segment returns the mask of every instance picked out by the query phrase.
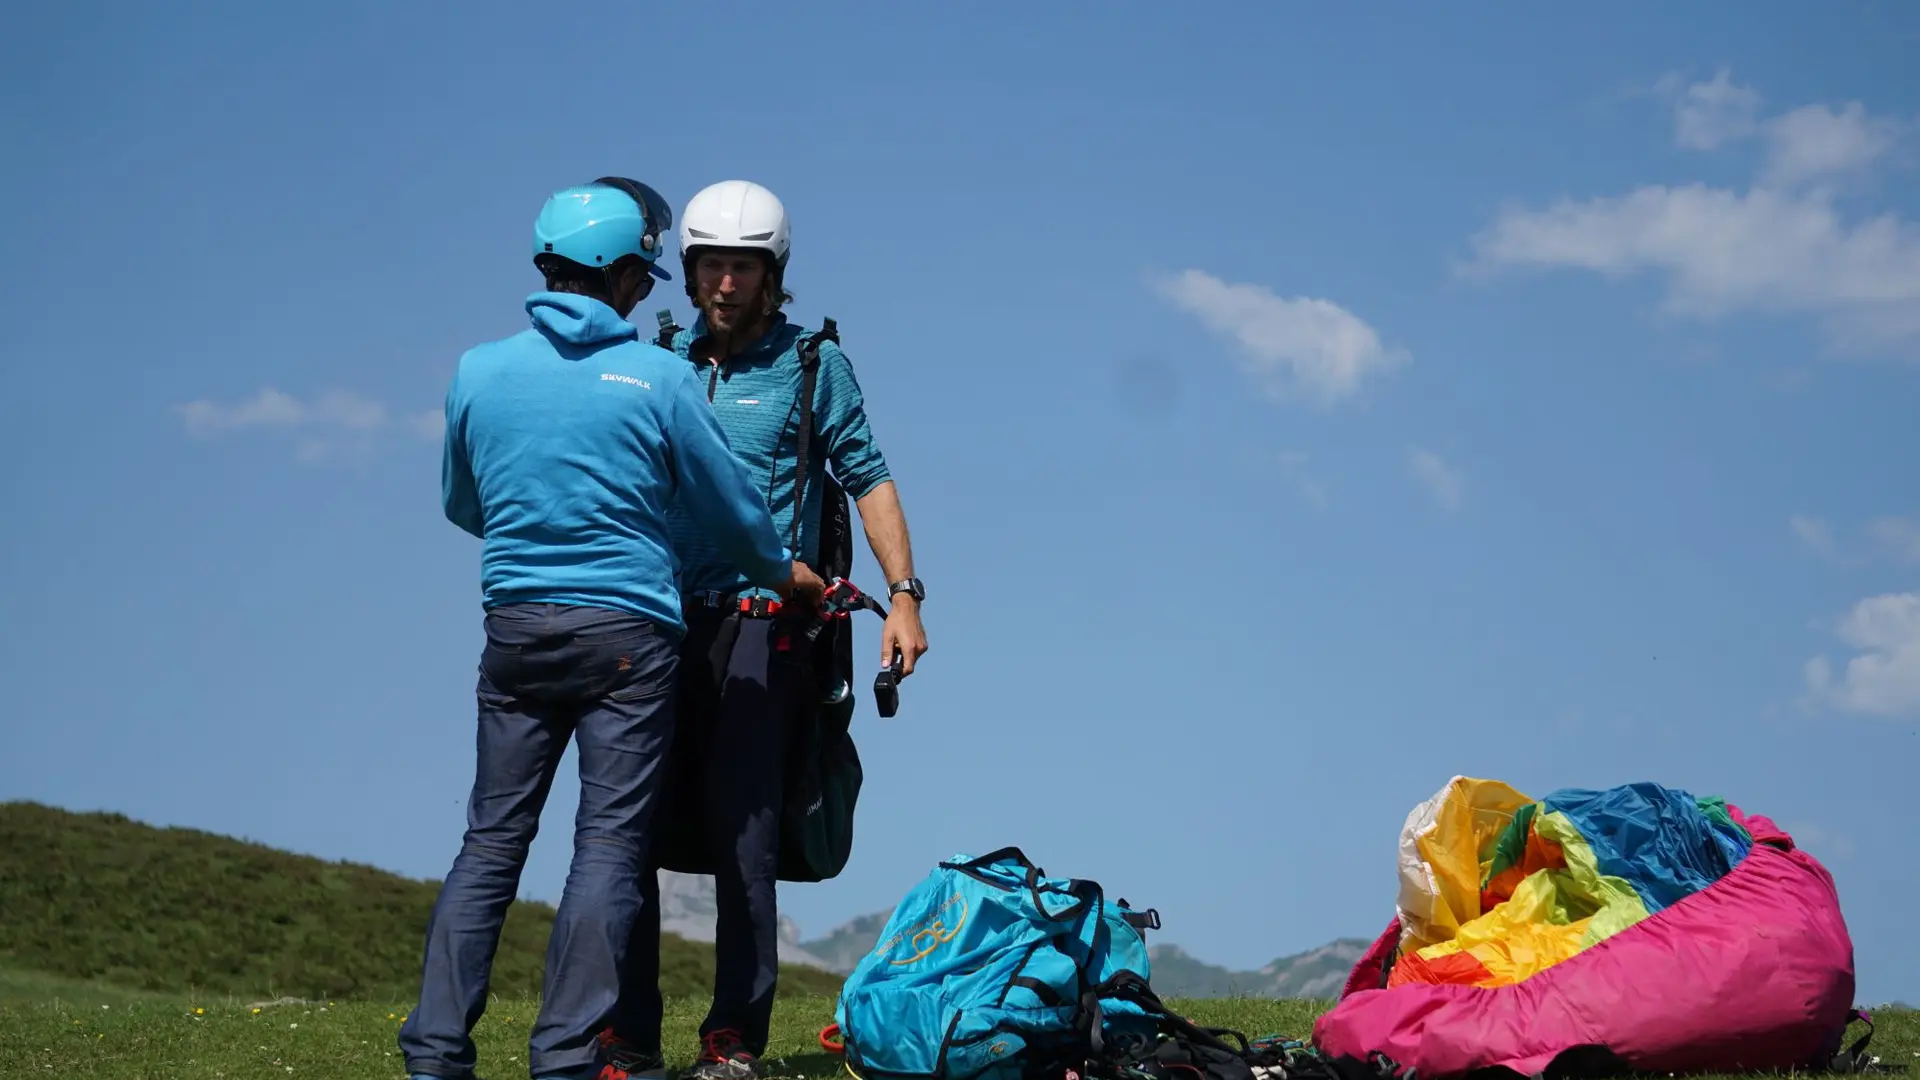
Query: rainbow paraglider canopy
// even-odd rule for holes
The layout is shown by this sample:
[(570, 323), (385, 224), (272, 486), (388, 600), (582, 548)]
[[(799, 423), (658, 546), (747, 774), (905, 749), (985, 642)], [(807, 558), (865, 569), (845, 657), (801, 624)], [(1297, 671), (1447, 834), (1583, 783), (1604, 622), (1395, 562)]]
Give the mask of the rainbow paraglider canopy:
[(1754, 840), (1717, 797), (1700, 798), (1647, 781), (1601, 790), (1563, 789), (1537, 801), (1498, 781), (1457, 777), (1409, 814), (1400, 838), (1398, 908), (1402, 935), (1387, 984), (1438, 983), (1491, 987), (1517, 983), (1605, 940), (1714, 883), (1745, 857)]

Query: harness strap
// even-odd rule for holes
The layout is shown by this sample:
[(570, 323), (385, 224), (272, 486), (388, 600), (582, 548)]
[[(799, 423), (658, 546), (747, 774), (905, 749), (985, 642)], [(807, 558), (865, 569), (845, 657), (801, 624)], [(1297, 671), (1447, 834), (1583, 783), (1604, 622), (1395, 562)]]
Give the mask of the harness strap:
[(814, 411), (814, 395), (818, 372), (820, 342), (824, 339), (839, 343), (836, 321), (829, 317), (824, 319), (820, 330), (808, 336), (798, 350), (802, 368), (802, 376), (799, 400), (799, 427), (796, 452), (794, 510), (789, 547), (798, 556), (800, 531), (807, 477)]
[(708, 608), (737, 610), (740, 614), (753, 618), (765, 618), (774, 616), (782, 610), (785, 605), (779, 598), (760, 595), (749, 595), (716, 591), (705, 591), (688, 594), (683, 598), (683, 603)]

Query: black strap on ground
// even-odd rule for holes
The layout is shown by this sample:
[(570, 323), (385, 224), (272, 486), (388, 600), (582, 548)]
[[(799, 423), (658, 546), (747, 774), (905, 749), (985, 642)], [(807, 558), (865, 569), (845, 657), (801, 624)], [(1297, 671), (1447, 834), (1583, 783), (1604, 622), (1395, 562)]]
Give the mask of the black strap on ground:
[[(1197, 1025), (1169, 1009), (1138, 974), (1124, 971), (1084, 994), (1076, 1019), (1080, 1034), (1092, 1051), (1090, 1064), (1098, 1075), (1136, 1078), (1143, 1075), (1161, 1080), (1205, 1080), (1254, 1080), (1256, 1068), (1263, 1070), (1270, 1080), (1417, 1080), (1416, 1075), (1376, 1052), (1364, 1060), (1348, 1057), (1328, 1057), (1297, 1043), (1293, 1049), (1264, 1040), (1253, 1044), (1238, 1030)], [(1102, 997), (1136, 1004), (1153, 1020), (1158, 1036), (1146, 1045), (1135, 1040), (1107, 1046), (1102, 1031)]]
[(1828, 1067), (1831, 1072), (1849, 1074), (1891, 1072), (1906, 1072), (1908, 1068), (1905, 1063), (1894, 1064), (1882, 1063), (1866, 1052), (1874, 1032), (1874, 1026), (1870, 1016), (1863, 1010), (1855, 1009), (1849, 1019), (1858, 1021), (1866, 1025), (1867, 1031), (1832, 1059)]

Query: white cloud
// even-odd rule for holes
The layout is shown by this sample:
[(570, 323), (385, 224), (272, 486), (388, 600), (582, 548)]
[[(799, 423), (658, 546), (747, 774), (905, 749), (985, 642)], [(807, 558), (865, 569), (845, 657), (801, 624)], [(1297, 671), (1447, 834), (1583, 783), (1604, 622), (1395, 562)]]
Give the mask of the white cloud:
[(1823, 861), (1831, 859), (1851, 859), (1857, 850), (1851, 836), (1809, 822), (1796, 822), (1784, 828), (1794, 839), (1796, 847), (1804, 849)]
[(1712, 80), (1687, 86), (1678, 94), (1674, 107), (1677, 145), (1690, 149), (1711, 150), (1727, 142), (1746, 136), (1755, 130), (1761, 97), (1754, 89), (1733, 84), (1730, 69), (1721, 68)]
[(301, 422), (303, 411), (298, 401), (281, 392), (267, 387), (253, 398), (235, 405), (223, 406), (204, 399), (196, 400), (174, 408), (181, 415), (190, 433), (200, 437), (207, 437), (219, 431), (234, 428), (264, 426), (291, 426)]
[(1790, 519), (1789, 526), (1795, 536), (1804, 546), (1823, 555), (1833, 555), (1837, 549), (1832, 528), (1826, 522), (1816, 518), (1797, 515)]
[(1804, 664), (1805, 683), (1815, 696), (1844, 711), (1884, 717), (1920, 716), (1920, 592), (1882, 594), (1861, 600), (1842, 618), (1836, 632), (1838, 639), (1856, 652), (1837, 675), (1826, 656), (1815, 656)]
[(1869, 117), (1860, 102), (1850, 102), (1837, 112), (1824, 105), (1804, 105), (1767, 122), (1768, 159), (1763, 169), (1763, 183), (1773, 187), (1790, 187), (1811, 181), (1863, 172), (1883, 159), (1902, 137), (1904, 125), (1887, 118)]
[(1284, 298), (1259, 285), (1225, 282), (1200, 270), (1190, 269), (1155, 283), (1159, 292), (1215, 334), (1237, 345), (1242, 368), (1276, 399), (1306, 396), (1326, 405), (1357, 393), (1364, 382), (1411, 361), (1405, 350), (1384, 345), (1378, 333), (1364, 321), (1331, 301), (1314, 298)]
[(1805, 547), (1839, 564), (1857, 566), (1877, 560), (1895, 564), (1920, 565), (1920, 520), (1893, 516), (1875, 518), (1856, 528), (1842, 530), (1821, 519), (1797, 514), (1788, 520), (1789, 527), (1796, 539)]
[(444, 410), (434, 409), (416, 412), (409, 415), (407, 422), (409, 429), (420, 438), (430, 441), (439, 441), (444, 437), (445, 417)]
[(1434, 452), (1414, 446), (1408, 452), (1408, 467), (1415, 478), (1440, 505), (1449, 510), (1458, 509), (1464, 490), (1464, 478), (1458, 469), (1450, 465)]
[(1868, 532), (1876, 545), (1891, 558), (1899, 562), (1920, 564), (1920, 521), (1888, 517), (1877, 519), (1869, 524)]
[(1794, 187), (1867, 168), (1884, 160), (1906, 126), (1869, 116), (1855, 103), (1835, 112), (1823, 106), (1804, 107), (1764, 121), (1749, 121), (1759, 97), (1722, 74), (1684, 90), (1676, 107), (1676, 138), (1685, 146), (1706, 150), (1757, 132), (1763, 134), (1769, 149), (1759, 182), (1744, 192), (1702, 184), (1644, 185), (1625, 193), (1585, 199), (1564, 198), (1540, 208), (1509, 207), (1472, 240), (1478, 259), (1468, 268), (1481, 273), (1507, 267), (1582, 269), (1615, 279), (1647, 272), (1665, 278), (1668, 312), (1705, 319), (1741, 312), (1796, 313), (1820, 318), (1834, 346), (1854, 352), (1892, 351), (1920, 359), (1920, 226), (1889, 212), (1850, 219), (1841, 213), (1829, 186)]
[[(309, 401), (304, 401), (270, 386), (249, 398), (228, 405), (202, 398), (173, 407), (191, 436), (205, 440), (226, 432), (248, 429), (274, 429), (296, 434), (295, 452), (299, 460), (310, 462), (326, 459), (348, 446), (368, 447), (377, 434), (393, 424), (388, 408), (382, 403), (346, 391), (328, 391)], [(439, 438), (438, 426), (430, 429), (420, 414), (409, 414), (402, 425), (419, 438)]]
[(1761, 121), (1759, 114), (1762, 97), (1754, 88), (1733, 83), (1730, 70), (1722, 67), (1711, 80), (1681, 87), (1679, 78), (1663, 80), (1665, 90), (1674, 96), (1675, 143), (1687, 149), (1710, 150), (1757, 135), (1764, 141), (1766, 159), (1761, 171), (1764, 186), (1780, 188), (1862, 172), (1884, 158), (1909, 131), (1909, 124), (1887, 117), (1870, 117), (1861, 102), (1849, 102), (1837, 109), (1824, 104), (1807, 104)]

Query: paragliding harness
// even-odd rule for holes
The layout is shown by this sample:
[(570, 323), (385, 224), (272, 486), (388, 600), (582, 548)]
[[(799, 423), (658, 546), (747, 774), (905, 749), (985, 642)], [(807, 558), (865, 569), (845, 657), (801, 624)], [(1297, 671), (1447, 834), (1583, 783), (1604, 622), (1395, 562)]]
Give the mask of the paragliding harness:
[[(1022, 1080), (1419, 1080), (1413, 1070), (1402, 1069), (1378, 1051), (1365, 1060), (1327, 1056), (1306, 1041), (1273, 1034), (1254, 1039), (1230, 1028), (1200, 1026), (1167, 1007), (1142, 977), (1131, 970), (1121, 970), (1102, 983), (1085, 987), (1066, 1026), (1074, 1035), (1068, 1044), (1023, 1046), (1033, 1059), (1019, 1062), (997, 1061), (989, 1073), (1017, 1072)], [(1106, 1004), (1131, 1003), (1145, 1024), (1111, 1025), (1105, 1021)], [(829, 1053), (845, 1056), (845, 1040), (837, 1023), (822, 1029), (818, 1044)], [(962, 1076), (950, 1070), (951, 1058), (932, 1072), (912, 1074), (917, 1080), (973, 1080), (977, 1074)], [(856, 1068), (850, 1060), (846, 1070), (859, 1080), (897, 1080), (909, 1074), (873, 1073)]]
[[(774, 643), (777, 650), (804, 654), (796, 659), (802, 673), (791, 702), (776, 875), (781, 882), (814, 882), (831, 879), (843, 869), (851, 853), (854, 813), (864, 773), (849, 728), (855, 704), (851, 612), (865, 607), (884, 617), (887, 609), (852, 585), (853, 528), (849, 496), (824, 466), (820, 470), (819, 553), (813, 570), (831, 585), (820, 613), (758, 597), (740, 602), (741, 616), (771, 617), (783, 624)], [(828, 318), (821, 329), (803, 337), (798, 351), (802, 367), (791, 550), (800, 552), (801, 515), (810, 472), (820, 341), (839, 341), (835, 320)], [(655, 833), (659, 867), (689, 874), (714, 874), (717, 863), (703, 845), (704, 830), (670, 824)], [(875, 678), (875, 698), (883, 718), (895, 714), (899, 659)], [(668, 310), (659, 311), (656, 344), (670, 352), (679, 329)]]
[(1155, 1031), (1150, 1035), (1127, 1033), (1111, 1040), (1094, 1039), (1085, 1068), (1067, 1071), (1061, 1080), (1419, 1080), (1415, 1074), (1376, 1052), (1364, 1060), (1326, 1055), (1306, 1041), (1273, 1034), (1252, 1039), (1234, 1029), (1198, 1025), (1168, 1008), (1141, 977), (1125, 970), (1106, 983), (1090, 990), (1083, 999), (1131, 1001), (1153, 1020)]

